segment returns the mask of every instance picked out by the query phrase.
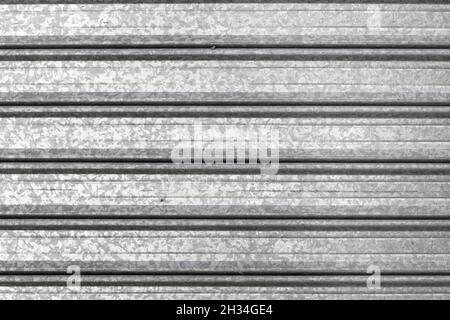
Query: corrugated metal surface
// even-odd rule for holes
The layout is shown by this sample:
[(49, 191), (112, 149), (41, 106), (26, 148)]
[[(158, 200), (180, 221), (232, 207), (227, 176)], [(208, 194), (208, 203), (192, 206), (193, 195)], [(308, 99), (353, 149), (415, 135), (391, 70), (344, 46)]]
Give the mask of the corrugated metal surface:
[[(112, 1), (12, 0), (0, 4), (0, 298), (12, 298), (283, 299), (356, 298), (450, 299), (450, 4), (446, 1), (248, 1), (121, 1), (120, 5)], [(232, 163), (173, 164), (173, 150), (182, 143), (197, 142), (196, 129), (201, 128), (202, 139), (211, 140), (231, 133), (247, 142), (243, 155), (251, 159), (251, 147), (261, 141), (250, 138), (255, 133), (277, 134), (277, 175), (264, 175), (259, 163), (241, 163), (233, 156)], [(81, 269), (81, 287), (68, 286), (73, 268)], [(373, 270), (381, 271), (381, 286), (371, 287)]]

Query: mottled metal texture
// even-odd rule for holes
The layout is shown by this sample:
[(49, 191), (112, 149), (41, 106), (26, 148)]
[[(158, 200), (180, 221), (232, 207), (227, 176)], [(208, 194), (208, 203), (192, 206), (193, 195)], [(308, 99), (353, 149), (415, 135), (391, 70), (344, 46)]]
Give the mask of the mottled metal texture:
[(277, 130), (282, 138), (278, 146), (281, 159), (302, 160), (312, 159), (329, 160), (447, 160), (450, 155), (450, 119), (374, 119), (330, 118), (326, 119), (308, 118), (232, 118), (152, 118), (137, 118), (121, 118), (0, 118), (0, 156), (4, 158), (23, 159), (30, 158), (39, 159), (58, 158), (73, 159), (86, 158), (103, 159), (107, 158), (122, 159), (170, 159), (172, 149), (181, 143), (190, 142), (194, 126), (201, 124), (205, 138), (212, 140), (224, 136), (227, 130), (231, 130), (238, 136), (246, 137), (253, 132)]
[(425, 1), (413, 4), (383, 3), (362, 4), (357, 2), (351, 3), (298, 3), (246, 3), (140, 4), (102, 4), (70, 5), (46, 4), (31, 6), (11, 5), (0, 9), (0, 26), (2, 30), (0, 44), (29, 45), (117, 44), (146, 45), (165, 45), (182, 44), (190, 46), (197, 45), (254, 45), (258, 46), (289, 45), (327, 46), (332, 45), (409, 45), (449, 45), (449, 13), (445, 4), (429, 4)]
[[(450, 299), (450, 5), (445, 0), (279, 1), (123, 1), (119, 4), (106, 0), (6, 0), (0, 6), (0, 298), (15, 299)], [(174, 164), (171, 159), (173, 149), (182, 142), (198, 142), (193, 128), (201, 124), (203, 139), (213, 139), (230, 131), (240, 138), (255, 132), (279, 133), (279, 162), (276, 175), (261, 175), (261, 164), (247, 163), (219, 164)], [(81, 269), (81, 288), (70, 287), (68, 270), (75, 266)], [(381, 272), (381, 286), (373, 289), (369, 282), (373, 267)]]

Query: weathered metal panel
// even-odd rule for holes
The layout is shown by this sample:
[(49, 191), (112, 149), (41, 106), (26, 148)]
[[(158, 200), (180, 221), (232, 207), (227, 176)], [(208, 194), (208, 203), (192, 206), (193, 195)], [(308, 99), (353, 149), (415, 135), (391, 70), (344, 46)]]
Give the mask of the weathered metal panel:
[[(450, 6), (446, 0), (314, 1), (123, 1), (119, 4), (106, 0), (6, 0), (0, 6), (0, 298), (13, 299), (450, 299)], [(216, 164), (195, 160), (195, 150), (184, 164), (173, 161), (173, 150), (181, 145), (213, 142), (229, 134), (241, 142), (243, 151), (226, 164), (226, 153)], [(261, 142), (256, 134), (276, 138), (275, 171), (265, 175), (261, 154), (258, 163), (250, 156)], [(73, 267), (81, 269), (82, 286), (75, 291), (68, 284), (68, 273)], [(370, 287), (369, 277), (375, 269), (381, 271), (381, 287)]]

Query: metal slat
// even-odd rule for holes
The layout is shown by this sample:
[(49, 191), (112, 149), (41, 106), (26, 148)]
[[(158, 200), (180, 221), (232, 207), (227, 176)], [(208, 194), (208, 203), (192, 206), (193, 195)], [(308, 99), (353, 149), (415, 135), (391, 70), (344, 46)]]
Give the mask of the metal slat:
[[(293, 119), (259, 118), (235, 119), (182, 118), (120, 119), (100, 118), (96, 119), (46, 118), (40, 119), (22, 118), (16, 119), (0, 118), (0, 157), (4, 159), (99, 159), (171, 159), (173, 149), (188, 144), (192, 146), (200, 142), (202, 148), (208, 148), (216, 141), (222, 140), (228, 132), (232, 132), (234, 137), (247, 139), (241, 147), (248, 150), (258, 137), (252, 133), (259, 133), (268, 139), (272, 137), (283, 137), (277, 145), (281, 159), (304, 160), (310, 159), (333, 160), (341, 159), (390, 161), (399, 160), (447, 160), (450, 155), (450, 132), (448, 119), (353, 119), (340, 118), (320, 119), (315, 118)], [(194, 136), (201, 129), (201, 137)]]
[(123, 4), (43, 5), (3, 5), (0, 11), (0, 27), (2, 31), (0, 46), (46, 46), (65, 45), (112, 46), (116, 45), (137, 46), (143, 45), (164, 46), (210, 46), (214, 45), (237, 46), (290, 46), (294, 45), (313, 46), (448, 46), (449, 24), (449, 15), (446, 4), (433, 2), (420, 4), (352, 3), (236, 3)]
[[(1, 194), (1, 217), (23, 215), (23, 217), (40, 215), (45, 216), (91, 216), (89, 215), (116, 217), (124, 216), (143, 217), (240, 217), (295, 217), (299, 218), (328, 217), (414, 217), (447, 217), (449, 208), (449, 175), (439, 175), (440, 171), (432, 175), (425, 171), (423, 175), (413, 175), (397, 174), (389, 176), (392, 166), (386, 165), (387, 171), (363, 175), (335, 173), (319, 174), (320, 169), (314, 174), (286, 174), (273, 177), (262, 177), (258, 175), (220, 175), (214, 167), (209, 175), (188, 175), (182, 173), (178, 175), (132, 175), (104, 174), (92, 172), (88, 175), (84, 174), (2, 174)], [(329, 170), (345, 170), (352, 164), (340, 169), (341, 165), (328, 165)], [(431, 169), (448, 170), (448, 165), (431, 165)], [(107, 168), (114, 171), (114, 166), (106, 164)], [(373, 170), (374, 165), (365, 165), (366, 168)], [(429, 165), (417, 166), (411, 166), (426, 169)], [(290, 166), (301, 170), (302, 166)], [(82, 168), (87, 165), (79, 164)]]
[(395, 103), (399, 100), (411, 104), (444, 104), (449, 102), (449, 62), (405, 61), (172, 61), (153, 61), (0, 61), (0, 67), (3, 71), (0, 83), (0, 96), (4, 102), (77, 102), (120, 101), (141, 102), (176, 102), (221, 101), (238, 103), (242, 101), (258, 101), (302, 103), (357, 103), (363, 101), (367, 103)]

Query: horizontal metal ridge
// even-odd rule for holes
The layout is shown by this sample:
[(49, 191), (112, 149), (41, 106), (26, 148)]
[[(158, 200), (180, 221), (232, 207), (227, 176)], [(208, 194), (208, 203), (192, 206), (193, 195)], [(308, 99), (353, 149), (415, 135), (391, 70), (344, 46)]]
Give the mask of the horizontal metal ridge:
[(334, 48), (324, 49), (306, 48), (279, 49), (261, 48), (257, 49), (247, 48), (192, 48), (188, 49), (178, 48), (160, 48), (148, 49), (144, 48), (128, 49), (124, 48), (108, 49), (63, 49), (0, 49), (0, 61), (117, 61), (152, 60), (249, 60), (253, 61), (266, 60), (293, 60), (324, 61), (328, 60), (347, 61), (450, 61), (450, 49), (344, 49)]
[[(272, 176), (262, 176), (257, 173), (252, 174), (222, 173), (217, 169), (211, 174), (164, 174), (162, 170), (151, 175), (146, 171), (136, 171), (132, 174), (126, 174), (119, 170), (106, 174), (99, 170), (86, 171), (82, 174), (69, 171), (65, 175), (53, 170), (34, 170), (0, 175), (0, 211), (3, 218), (68, 218), (93, 217), (114, 219), (122, 217), (131, 218), (226, 218), (242, 219), (251, 217), (276, 219), (297, 218), (328, 218), (447, 219), (450, 202), (448, 164), (442, 164), (300, 164), (293, 164), (291, 173)], [(361, 174), (361, 168), (367, 168), (366, 174)], [(111, 164), (102, 164), (110, 168)], [(75, 164), (80, 167), (85, 164)]]
[(356, 220), (348, 219), (257, 219), (253, 218), (245, 219), (199, 219), (195, 218), (187, 219), (168, 218), (164, 219), (146, 219), (126, 218), (120, 219), (96, 217), (94, 216), (83, 219), (47, 218), (36, 219), (25, 216), (21, 219), (11, 219), (0, 216), (0, 230), (55, 230), (112, 230), (135, 231), (197, 231), (201, 230), (208, 231), (280, 231), (315, 232), (319, 236), (325, 236), (327, 231), (330, 236), (341, 233), (348, 234), (354, 232), (373, 234), (377, 232), (377, 237), (384, 231), (384, 237), (393, 236), (395, 231), (401, 232), (397, 236), (416, 235), (420, 232), (446, 232), (450, 237), (450, 220), (444, 219), (439, 220), (435, 219), (391, 219), (387, 220), (379, 219)]
[[(450, 149), (449, 118), (339, 118), (262, 118), (109, 118), (12, 118), (2, 117), (0, 121), (0, 159), (12, 161), (40, 160), (47, 161), (131, 161), (165, 161), (173, 157), (174, 152), (185, 146), (189, 149), (200, 143), (202, 150), (209, 147), (216, 141), (222, 141), (229, 132), (233, 132), (233, 138), (238, 139), (233, 150), (240, 148), (247, 155), (251, 144), (260, 139), (267, 139), (273, 142), (269, 149), (277, 148), (280, 159), (302, 162), (361, 162), (448, 162)], [(240, 140), (243, 144), (237, 145)]]
[(115, 287), (107, 289), (103, 288), (95, 290), (83, 290), (75, 293), (66, 288), (57, 288), (56, 290), (40, 289), (38, 294), (29, 288), (14, 287), (1, 295), (5, 299), (12, 299), (21, 300), (25, 299), (36, 300), (64, 300), (68, 299), (87, 300), (99, 299), (100, 300), (209, 300), (219, 300), (225, 302), (229, 300), (268, 300), (272, 299), (277, 300), (364, 300), (450, 300), (450, 294), (442, 293), (373, 293), (356, 293), (355, 291), (344, 293), (319, 293), (309, 291), (305, 293), (282, 293), (278, 292), (262, 293), (258, 289), (253, 292), (243, 292), (241, 288), (226, 292), (209, 292), (205, 293), (204, 290), (193, 291), (189, 288), (185, 289), (181, 292), (172, 290), (163, 291), (156, 289), (140, 292), (137, 290), (128, 290), (118, 291)]
[[(12, 161), (0, 162), (0, 174), (7, 174), (109, 174), (117, 174), (180, 175), (218, 175), (222, 174), (247, 175), (259, 175), (261, 171), (261, 165), (245, 164), (216, 164), (212, 165), (202, 164), (175, 164), (170, 162), (164, 163), (141, 161), (134, 162), (107, 160), (109, 161), (76, 161), (70, 160), (54, 161), (21, 161), (16, 159)], [(310, 162), (296, 163), (290, 159), (287, 164), (281, 160), (277, 174), (282, 175), (341, 175), (345, 176), (378, 175), (389, 176), (420, 175), (450, 175), (450, 164), (445, 162), (433, 163), (429, 161), (421, 163), (407, 162), (401, 163), (363, 162), (359, 163), (354, 161), (336, 162), (331, 161), (320, 163), (320, 159), (315, 159)]]
[(137, 273), (179, 273), (195, 271), (199, 274), (237, 272), (288, 275), (293, 272), (326, 274), (330, 272), (361, 274), (366, 274), (369, 266), (378, 266), (385, 274), (441, 274), (448, 270), (449, 246), (450, 238), (437, 232), (427, 234), (426, 238), (420, 236), (420, 232), (411, 233), (401, 236), (381, 237), (365, 231), (349, 236), (344, 233), (317, 234), (313, 236), (300, 233), (287, 235), (278, 233), (277, 237), (266, 231), (250, 231), (246, 232), (228, 231), (195, 231), (174, 233), (166, 231), (16, 231), (0, 231), (0, 267), (3, 272), (22, 274), (26, 272), (30, 274), (44, 272), (66, 272), (68, 266), (76, 265), (88, 274), (93, 274), (132, 272)]
[(108, 105), (96, 105), (64, 105), (56, 106), (52, 105), (42, 106), (23, 105), (11, 106), (4, 105), (0, 106), (0, 117), (17, 118), (100, 118), (187, 118), (265, 118), (269, 117), (276, 118), (385, 118), (386, 119), (393, 118), (450, 118), (450, 107), (442, 106), (374, 106), (347, 106), (343, 105), (327, 106), (288, 106), (278, 105), (268, 106), (263, 104), (251, 106), (241, 105), (194, 105), (188, 106), (178, 105)]
[[(82, 278), (84, 287), (202, 287), (206, 290), (216, 287), (242, 287), (277, 288), (285, 287), (287, 291), (293, 291), (292, 288), (318, 290), (327, 288), (331, 290), (336, 288), (360, 291), (356, 288), (369, 290), (367, 286), (367, 276), (350, 276), (346, 275), (338, 276), (257, 276), (161, 276), (144, 276), (118, 275), (114, 276), (96, 275), (86, 275)], [(424, 291), (433, 292), (433, 290), (450, 292), (450, 276), (397, 276), (385, 275), (383, 279), (384, 291), (401, 291), (407, 289), (419, 292)], [(61, 287), (66, 285), (69, 276), (60, 276), (54, 275), (50, 276), (0, 276), (0, 293), (6, 286), (27, 287)]]
[(162, 46), (186, 47), (239, 46), (306, 46), (413, 47), (449, 47), (448, 12), (445, 1), (382, 1), (350, 1), (325, 1), (321, 3), (310, 1), (283, 1), (274, 3), (266, 1), (249, 3), (238, 1), (191, 3), (164, 3), (160, 1), (118, 3), (81, 2), (69, 4), (71, 10), (61, 10), (63, 5), (55, 3), (48, 5), (31, 2), (24, 4), (17, 10), (16, 4), (4, 4), (0, 9), (0, 44), (3, 48), (20, 47), (53, 47), (76, 46), (80, 47), (135, 46), (157, 47)]
[(238, 104), (242, 101), (257, 103), (262, 100), (267, 103), (282, 104), (287, 101), (293, 104), (337, 104), (358, 103), (364, 100), (366, 104), (394, 104), (399, 101), (412, 105), (442, 104), (447, 105), (450, 100), (449, 95), (449, 61), (305, 61), (295, 60), (279, 61), (191, 60), (183, 61), (161, 60), (150, 61), (144, 60), (128, 61), (0, 61), (3, 76), (0, 82), (0, 96), (3, 105), (14, 103), (55, 103), (62, 101), (69, 103), (92, 103), (100, 102), (123, 103), (196, 103), (200, 101), (212, 103), (219, 101)]
[(31, 273), (44, 271), (51, 272), (65, 273), (69, 266), (78, 266), (87, 273), (98, 273), (109, 272), (120, 273), (132, 270), (137, 273), (143, 272), (154, 273), (160, 272), (169, 273), (175, 272), (184, 273), (194, 269), (200, 274), (235, 272), (242, 274), (249, 272), (260, 274), (265, 272), (282, 274), (294, 272), (301, 273), (325, 273), (339, 270), (340, 274), (351, 273), (366, 274), (369, 266), (377, 266), (386, 273), (432, 274), (448, 272), (449, 264), (448, 265), (449, 254), (416, 253), (400, 254), (390, 253), (370, 254), (298, 254), (253, 254), (248, 252), (241, 254), (209, 254), (205, 253), (191, 254), (178, 253), (170, 254), (133, 254), (127, 253), (119, 254), (114, 251), (112, 255), (104, 254), (86, 254), (82, 256), (78, 253), (57, 253), (36, 254), (25, 252), (21, 254), (2, 254), (0, 264), (1, 269), (10, 273), (27, 271)]
[(273, 276), (265, 275), (245, 276), (241, 275), (229, 276), (210, 276), (206, 275), (176, 276), (114, 275), (116, 276), (82, 275), (81, 287), (76, 290), (67, 286), (69, 275), (25, 276), (0, 276), (0, 295), (7, 298), (22, 299), (26, 298), (41, 299), (51, 298), (56, 299), (93, 299), (189, 299), (219, 299), (223, 301), (230, 299), (344, 299), (381, 299), (385, 298), (396, 299), (445, 299), (450, 297), (448, 285), (448, 276), (440, 275), (431, 275), (427, 276), (419, 275), (382, 275), (382, 289), (371, 289), (367, 288), (368, 275), (333, 275)]

